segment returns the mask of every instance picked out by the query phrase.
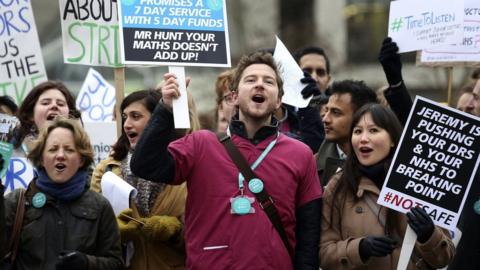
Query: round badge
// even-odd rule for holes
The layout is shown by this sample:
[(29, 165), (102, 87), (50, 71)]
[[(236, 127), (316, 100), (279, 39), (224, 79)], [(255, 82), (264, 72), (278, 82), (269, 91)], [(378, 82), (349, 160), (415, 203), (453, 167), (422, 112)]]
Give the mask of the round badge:
[(476, 214), (480, 215), (480, 199), (475, 202), (473, 207)]
[(264, 186), (263, 181), (257, 178), (254, 178), (250, 180), (248, 184), (249, 189), (251, 192), (256, 194), (261, 192), (263, 190)]
[(251, 208), (251, 204), (249, 200), (247, 198), (239, 197), (240, 198), (235, 198), (232, 203), (232, 209), (234, 213), (240, 215), (244, 215), (249, 213)]
[(44, 193), (40, 192), (34, 195), (32, 199), (32, 205), (36, 208), (41, 208), (45, 205), (46, 201), (46, 197)]

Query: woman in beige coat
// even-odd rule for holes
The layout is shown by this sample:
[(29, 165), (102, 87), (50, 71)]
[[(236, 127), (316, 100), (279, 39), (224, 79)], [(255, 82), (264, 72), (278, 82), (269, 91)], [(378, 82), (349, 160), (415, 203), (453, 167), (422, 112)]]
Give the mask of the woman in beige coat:
[(363, 269), (376, 270), (396, 269), (398, 263), (403, 237), (408, 223), (417, 234), (417, 240), (407, 270), (441, 268), (445, 266), (452, 260), (454, 253), (454, 246), (447, 231), (436, 226), (423, 209), (414, 207), (407, 215), (379, 206), (376, 202), (392, 157), (401, 134), (401, 126), (394, 114), (391, 110), (378, 104), (367, 104), (358, 110), (353, 117), (351, 132), (351, 152), (346, 161), (343, 171), (335, 175), (326, 187), (323, 199), (322, 228), (320, 246), (320, 258), (322, 270), (341, 269)]
[[(122, 134), (113, 148), (113, 153), (106, 159), (100, 162), (93, 174), (91, 184), (91, 189), (101, 193), (101, 178), (106, 171), (111, 171), (136, 188), (138, 192), (134, 206), (130, 209), (126, 209), (117, 219), (121, 235), (122, 242), (127, 248), (127, 269), (140, 270), (158, 270), (185, 269), (185, 254), (183, 242), (183, 218), (185, 209), (186, 191), (186, 185), (174, 186), (156, 183), (145, 180), (133, 175), (130, 169), (130, 159), (135, 148), (136, 143), (146, 127), (153, 112), (161, 97), (160, 91), (144, 90), (132, 93), (123, 100), (120, 107), (123, 125)], [(191, 131), (199, 129), (199, 125), (196, 116), (194, 104), (189, 99), (189, 104), (191, 120)], [(178, 133), (178, 137), (183, 136), (185, 131)]]

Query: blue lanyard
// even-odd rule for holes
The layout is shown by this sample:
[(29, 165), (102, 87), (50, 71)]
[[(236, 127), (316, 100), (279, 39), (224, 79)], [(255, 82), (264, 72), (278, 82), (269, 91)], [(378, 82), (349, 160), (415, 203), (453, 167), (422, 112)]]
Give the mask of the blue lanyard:
[[(277, 131), (277, 135), (275, 139), (271, 142), (269, 144), (266, 148), (257, 159), (251, 166), (251, 170), (255, 170), (265, 158), (275, 145), (277, 141), (279, 134)], [(243, 192), (244, 187), (243, 180), (244, 182), (244, 177), (239, 171), (238, 180), (239, 190)], [(227, 133), (230, 137), (230, 131), (231, 130), (227, 129)]]

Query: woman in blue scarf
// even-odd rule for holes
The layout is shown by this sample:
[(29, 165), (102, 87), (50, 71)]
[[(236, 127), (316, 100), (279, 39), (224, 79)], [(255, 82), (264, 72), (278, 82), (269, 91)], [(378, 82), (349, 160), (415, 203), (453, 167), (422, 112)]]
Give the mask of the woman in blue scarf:
[[(18, 254), (14, 263), (14, 267), (19, 270), (26, 269), (90, 269), (121, 269), (122, 265), (120, 239), (115, 217), (112, 209), (107, 200), (100, 195), (89, 190), (88, 168), (93, 160), (93, 152), (88, 136), (77, 121), (60, 118), (55, 120), (51, 125), (43, 129), (28, 156), (31, 161), (37, 169), (38, 175), (29, 185), (25, 194), (25, 212), (18, 250)], [(5, 219), (7, 236), (11, 235), (15, 218), (20, 190), (16, 190), (5, 197)]]

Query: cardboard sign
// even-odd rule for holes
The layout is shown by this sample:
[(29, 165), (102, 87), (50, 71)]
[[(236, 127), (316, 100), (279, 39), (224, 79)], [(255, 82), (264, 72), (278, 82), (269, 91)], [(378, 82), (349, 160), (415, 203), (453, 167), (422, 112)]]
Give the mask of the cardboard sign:
[(76, 101), (76, 105), (82, 113), (82, 120), (85, 122), (99, 122), (112, 121), (113, 117), (113, 112), (115, 104), (115, 88), (104, 79), (100, 73), (91, 68), (90, 68), (85, 80), (77, 97)]
[(116, 0), (84, 0), (80, 1), (76, 0), (59, 0), (62, 34), (64, 62), (68, 64), (80, 64), (92, 66), (99, 66), (118, 67), (122, 66), (120, 56), (119, 31)]
[(443, 66), (464, 65), (480, 65), (480, 1), (476, 0), (464, 0), (465, 7), (464, 10), (464, 23), (463, 30), (464, 36), (462, 42), (456, 44), (437, 47), (435, 48), (422, 50), (421, 53), (420, 63), (436, 63), (436, 66), (443, 64)]
[(5, 193), (8, 193), (18, 188), (22, 188), (26, 189), (28, 185), (35, 175), (35, 171), (32, 165), (26, 158), (18, 157), (12, 157), (10, 160), (9, 165), (7, 169), (5, 177), (2, 180), (5, 187)]
[(15, 99), (17, 104), (20, 104), (31, 89), (39, 83), (47, 80), (42, 54), (30, 1), (0, 1), (0, 91), (0, 95), (8, 95)]
[(417, 96), (412, 110), (398, 146), (384, 185), (379, 196), (378, 203), (403, 213), (408, 212), (412, 207), (421, 206), (432, 218), (435, 224), (444, 228), (454, 231), (479, 163), (480, 143), (480, 118), (456, 110)]
[(102, 160), (108, 157), (112, 150), (112, 145), (117, 141), (116, 130), (116, 122), (85, 122), (84, 125), (85, 130), (89, 136), (94, 152), (94, 165), (96, 165)]
[(400, 53), (436, 47), (436, 46), (459, 43), (463, 37), (463, 16), (464, 0), (424, 0), (420, 1), (414, 0), (403, 0), (399, 1), (391, 1), (390, 6), (388, 36), (392, 38), (398, 45)]
[(178, 1), (146, 0), (121, 1), (119, 8), (120, 20), (120, 30), (122, 58), (126, 64), (172, 65), (185, 66), (205, 66), (230, 67), (230, 55), (225, 0), (186, 0)]

